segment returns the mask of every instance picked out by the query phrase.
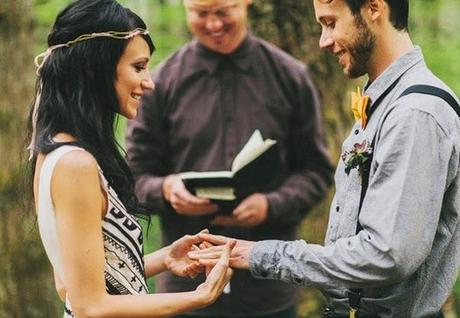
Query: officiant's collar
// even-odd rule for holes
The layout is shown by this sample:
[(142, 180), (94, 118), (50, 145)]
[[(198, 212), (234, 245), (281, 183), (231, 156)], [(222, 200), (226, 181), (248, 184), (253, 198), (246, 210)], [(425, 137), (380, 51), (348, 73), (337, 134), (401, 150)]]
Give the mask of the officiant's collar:
[(255, 42), (253, 35), (249, 31), (247, 36), (236, 50), (228, 54), (224, 54), (211, 50), (202, 44), (195, 38), (192, 43), (196, 47), (197, 53), (200, 58), (197, 60), (199, 64), (197, 67), (202, 67), (206, 69), (211, 73), (215, 73), (220, 64), (225, 61), (230, 61), (241, 70), (245, 72), (249, 71), (250, 67), (250, 59), (246, 57), (248, 57)]

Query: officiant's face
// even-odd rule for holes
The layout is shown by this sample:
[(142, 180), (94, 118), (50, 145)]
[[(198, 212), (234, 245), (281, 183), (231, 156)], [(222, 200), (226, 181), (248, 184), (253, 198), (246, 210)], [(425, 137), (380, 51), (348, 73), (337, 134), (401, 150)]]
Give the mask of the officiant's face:
[(316, 18), (322, 28), (322, 31), (319, 43), (320, 48), (329, 50), (331, 54), (335, 55), (345, 74), (352, 79), (366, 74), (368, 71), (375, 45), (375, 36), (360, 12), (354, 15), (344, 0), (314, 0), (314, 5)]
[(251, 0), (184, 0), (186, 10), (189, 29), (200, 42), (209, 49), (222, 54), (229, 54), (239, 47), (247, 35), (247, 10)]

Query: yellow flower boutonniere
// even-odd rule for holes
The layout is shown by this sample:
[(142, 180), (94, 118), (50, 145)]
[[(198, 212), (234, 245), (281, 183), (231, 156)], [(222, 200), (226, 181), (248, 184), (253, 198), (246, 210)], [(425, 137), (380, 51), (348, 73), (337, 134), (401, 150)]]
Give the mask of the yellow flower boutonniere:
[(369, 96), (363, 96), (359, 87), (357, 87), (357, 91), (356, 92), (352, 92), (352, 109), (355, 119), (355, 120), (360, 122), (363, 129), (366, 127), (368, 117), (367, 114), (366, 110), (368, 105), (369, 100)]

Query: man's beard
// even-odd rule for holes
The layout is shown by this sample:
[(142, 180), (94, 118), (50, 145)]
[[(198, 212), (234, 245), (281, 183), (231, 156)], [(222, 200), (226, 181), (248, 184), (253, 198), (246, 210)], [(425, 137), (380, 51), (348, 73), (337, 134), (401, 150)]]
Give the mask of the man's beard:
[(361, 76), (365, 74), (369, 71), (368, 66), (369, 61), (373, 52), (375, 45), (375, 36), (369, 28), (364, 20), (360, 14), (356, 14), (354, 21), (355, 25), (358, 31), (357, 36), (355, 41), (350, 45), (349, 50), (351, 58), (350, 61), (350, 67), (348, 71), (348, 76), (351, 78), (356, 78)]

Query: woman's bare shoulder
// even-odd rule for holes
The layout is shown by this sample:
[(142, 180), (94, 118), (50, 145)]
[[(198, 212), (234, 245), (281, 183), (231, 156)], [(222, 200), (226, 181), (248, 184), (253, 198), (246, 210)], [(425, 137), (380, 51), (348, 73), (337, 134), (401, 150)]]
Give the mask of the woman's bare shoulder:
[(52, 182), (53, 194), (74, 193), (82, 194), (84, 193), (89, 194), (89, 192), (98, 190), (100, 187), (99, 175), (97, 162), (93, 155), (86, 151), (76, 149), (65, 154), (57, 161), (52, 178)]

